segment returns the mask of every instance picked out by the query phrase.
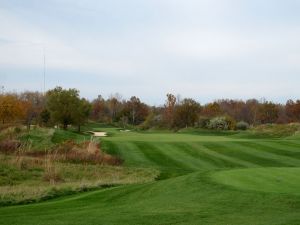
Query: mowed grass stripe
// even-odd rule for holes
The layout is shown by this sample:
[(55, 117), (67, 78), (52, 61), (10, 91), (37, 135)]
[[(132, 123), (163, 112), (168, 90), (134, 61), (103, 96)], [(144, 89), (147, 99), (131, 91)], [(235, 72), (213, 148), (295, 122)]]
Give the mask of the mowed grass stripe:
[(300, 149), (291, 148), (291, 147), (284, 145), (286, 144), (280, 143), (277, 142), (277, 143), (269, 141), (265, 141), (258, 143), (260, 145), (269, 152), (271, 152), (280, 155), (294, 158), (295, 159), (299, 159), (300, 161)]
[(276, 141), (272, 142), (275, 143), (281, 146), (283, 146), (288, 149), (292, 151), (299, 152), (300, 152), (300, 144), (299, 142), (295, 142), (290, 140), (278, 140), (280, 141)]
[[(107, 145), (113, 150), (109, 151), (121, 156), (125, 161), (125, 165), (130, 166), (145, 166), (166, 167), (170, 167), (169, 162), (171, 160), (176, 162), (178, 168), (182, 168), (188, 171), (195, 171), (201, 169), (209, 169), (216, 168), (215, 165), (199, 158), (199, 153), (197, 158), (190, 152), (197, 152), (198, 150), (184, 143), (165, 143), (161, 142), (157, 143), (123, 142), (114, 142), (109, 141)], [(167, 158), (162, 162), (157, 162), (157, 151), (163, 153)], [(149, 149), (153, 150), (150, 156)], [(175, 167), (173, 162), (171, 167)]]
[(257, 161), (258, 157), (254, 156), (253, 155), (241, 150), (241, 149), (234, 145), (233, 142), (225, 142), (221, 143), (207, 143), (204, 145), (210, 149), (210, 150), (234, 159), (236, 160), (234, 161), (239, 161), (246, 167), (258, 167), (262, 166), (261, 164), (257, 163)]
[(130, 142), (119, 142), (105, 141), (105, 147), (108, 148), (108, 152), (119, 156), (123, 159), (126, 166), (132, 166), (145, 167), (154, 166), (157, 164), (155, 164), (151, 161), (149, 161), (138, 147), (134, 144)]
[(204, 168), (202, 167), (201, 166), (201, 161), (196, 158), (191, 156), (191, 155), (186, 153), (183, 149), (184, 149), (183, 145), (178, 143), (174, 144), (175, 143), (162, 143), (157, 147), (159, 148), (166, 153), (166, 155), (172, 159), (182, 163), (180, 164), (186, 168), (190, 168), (188, 169), (192, 171), (196, 171), (202, 169)]
[(244, 151), (246, 149), (251, 150), (247, 152), (252, 152), (257, 155), (276, 161), (278, 164), (278, 166), (300, 166), (300, 160), (290, 157), (281, 155), (277, 153), (273, 152), (265, 146), (261, 144), (257, 143), (247, 142), (240, 142), (236, 143), (244, 147)]
[(140, 150), (145, 156), (146, 158), (152, 162), (158, 167), (170, 169), (178, 169), (183, 170), (187, 172), (192, 172), (190, 168), (185, 166), (179, 161), (175, 159), (170, 157), (170, 153), (168, 153), (169, 149), (162, 148), (158, 147), (163, 144), (162, 143), (158, 143), (140, 142), (133, 142)]
[(263, 152), (258, 151), (251, 147), (247, 147), (243, 145), (242, 145), (238, 142), (231, 142), (229, 146), (226, 147), (230, 148), (228, 155), (229, 153), (230, 155), (230, 150), (233, 151), (237, 151), (236, 155), (237, 154), (246, 159), (254, 164), (258, 165), (258, 167), (269, 167), (286, 166), (286, 164), (280, 162), (280, 161), (272, 159), (268, 157), (270, 155), (265, 155), (265, 153)]
[(194, 142), (196, 143), (190, 143), (190, 145), (194, 146), (198, 146), (198, 147), (201, 152), (202, 153), (206, 155), (215, 162), (217, 167), (220, 168), (227, 168), (225, 167), (234, 168), (249, 167), (251, 164), (242, 160), (237, 159), (229, 156), (224, 155), (210, 149), (209, 143), (198, 143)]
[(211, 161), (209, 161), (204, 157), (202, 156), (204, 155), (199, 147), (200, 146), (192, 145), (191, 145), (187, 143), (168, 143), (171, 145), (176, 146), (176, 148), (180, 149), (181, 153), (184, 153), (187, 158), (199, 169), (213, 169), (217, 168), (216, 164)]
[(119, 148), (122, 148), (123, 154), (125, 157), (125, 161), (126, 165), (134, 166), (138, 166), (142, 167), (146, 166), (154, 166), (156, 165), (153, 161), (149, 160), (141, 150), (135, 143), (129, 142), (117, 142)]
[(193, 143), (187, 143), (191, 146), (196, 146), (198, 149), (198, 154), (200, 154), (202, 159), (212, 164), (217, 168), (234, 168), (238, 167), (239, 168), (241, 167), (240, 164), (236, 164), (235, 159), (233, 163), (231, 158), (230, 160), (230, 157), (223, 156), (220, 154), (213, 152), (209, 149), (204, 146), (202, 142), (201, 143), (197, 143), (195, 142)]
[(272, 145), (278, 146), (280, 149), (287, 150), (291, 152), (298, 153), (300, 153), (300, 144), (294, 143), (292, 143), (288, 141), (277, 141), (267, 142), (267, 141), (263, 143), (270, 143)]
[(232, 142), (230, 145), (232, 149), (243, 152), (244, 154), (248, 154), (254, 162), (260, 166), (267, 167), (281, 167), (294, 166), (296, 165), (292, 163), (287, 159), (282, 159), (282, 156), (277, 155), (272, 153), (266, 152), (262, 150), (258, 150), (256, 149), (256, 145), (249, 146), (249, 142), (242, 142), (244, 143), (238, 142)]
[[(201, 169), (205, 169), (208, 167), (210, 167), (213, 169), (224, 167), (229, 163), (221, 159), (213, 157), (210, 156), (212, 155), (205, 153), (207, 152), (203, 151), (203, 147), (201, 144), (197, 144), (197, 142), (190, 142), (185, 144), (190, 147), (186, 149), (194, 149), (187, 151), (192, 155), (197, 155), (197, 158), (201, 159), (201, 162), (205, 162), (204, 163), (205, 166), (202, 168), (201, 166)], [(191, 153), (192, 152), (194, 153)]]

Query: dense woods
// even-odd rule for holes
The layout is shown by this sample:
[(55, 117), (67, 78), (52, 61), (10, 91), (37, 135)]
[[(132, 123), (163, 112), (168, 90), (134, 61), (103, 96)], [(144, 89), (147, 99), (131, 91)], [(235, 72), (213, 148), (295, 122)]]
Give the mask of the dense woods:
[(138, 96), (133, 96), (129, 99), (123, 99), (121, 95), (117, 94), (113, 94), (109, 98), (105, 99), (100, 95), (95, 99), (91, 101), (80, 97), (78, 89), (64, 89), (59, 87), (48, 91), (45, 95), (39, 92), (7, 93), (0, 94), (0, 118), (2, 124), (17, 123), (24, 123), (30, 129), (31, 124), (45, 126), (61, 125), (66, 130), (69, 124), (77, 126), (79, 131), (82, 124), (89, 120), (120, 125), (121, 127), (135, 126), (141, 129), (148, 129), (153, 127), (160, 128), (176, 129), (186, 127), (195, 127), (213, 129), (246, 129), (250, 126), (273, 123), (283, 124), (296, 122), (300, 122), (300, 100), (288, 100), (286, 104), (278, 104), (270, 101), (251, 99), (245, 101), (241, 100), (222, 99), (202, 105), (194, 99), (190, 98), (178, 99), (175, 95), (168, 93), (166, 96), (165, 104), (160, 106), (150, 106), (140, 100)]

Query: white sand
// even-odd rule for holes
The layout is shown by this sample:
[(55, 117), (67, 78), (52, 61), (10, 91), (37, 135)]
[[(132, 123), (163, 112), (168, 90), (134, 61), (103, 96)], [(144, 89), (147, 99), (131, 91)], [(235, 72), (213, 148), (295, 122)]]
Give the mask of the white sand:
[(94, 136), (97, 137), (106, 137), (107, 135), (107, 133), (105, 132), (90, 132), (93, 133)]

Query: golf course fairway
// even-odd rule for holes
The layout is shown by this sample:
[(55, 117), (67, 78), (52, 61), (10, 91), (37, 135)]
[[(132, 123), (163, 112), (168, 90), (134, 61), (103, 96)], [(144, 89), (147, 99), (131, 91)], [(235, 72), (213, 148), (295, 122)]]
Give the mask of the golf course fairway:
[(51, 200), (35, 204), (5, 207), (0, 207), (0, 224), (7, 225), (106, 225), (175, 225), (202, 225), (300, 225), (300, 140), (291, 138), (287, 139), (250, 139), (233, 134), (196, 133), (142, 132), (121, 132), (115, 128), (104, 128), (100, 130), (108, 133), (108, 137), (101, 138), (102, 146), (106, 151), (119, 156), (124, 160), (124, 167), (157, 168), (161, 173), (157, 180), (149, 183), (118, 186)]

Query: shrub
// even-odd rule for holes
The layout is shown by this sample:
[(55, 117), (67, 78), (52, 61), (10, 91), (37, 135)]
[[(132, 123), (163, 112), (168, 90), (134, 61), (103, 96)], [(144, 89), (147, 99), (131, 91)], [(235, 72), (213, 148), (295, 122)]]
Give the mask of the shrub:
[(160, 127), (162, 123), (162, 119), (160, 115), (156, 115), (152, 113), (150, 114), (149, 114), (144, 122), (140, 125), (139, 124), (139, 129), (144, 130), (145, 130), (156, 127)]
[(210, 120), (207, 127), (210, 129), (221, 130), (234, 130), (236, 126), (236, 124), (235, 120), (231, 117), (227, 116), (222, 116), (224, 117), (216, 117)]
[(208, 127), (209, 129), (222, 130), (228, 130), (229, 128), (229, 124), (227, 122), (225, 117), (216, 117), (212, 119), (209, 122)]
[(236, 129), (239, 130), (245, 130), (249, 129), (249, 124), (247, 122), (241, 121), (236, 124)]
[(198, 123), (198, 127), (201, 128), (207, 128), (210, 122), (210, 119), (206, 117), (200, 117)]
[(228, 125), (228, 129), (231, 130), (235, 130), (236, 128), (236, 122), (234, 118), (230, 116), (225, 116), (225, 119)]
[(18, 134), (22, 132), (20, 131), (22, 131), (20, 127), (15, 127), (14, 130), (15, 133)]

